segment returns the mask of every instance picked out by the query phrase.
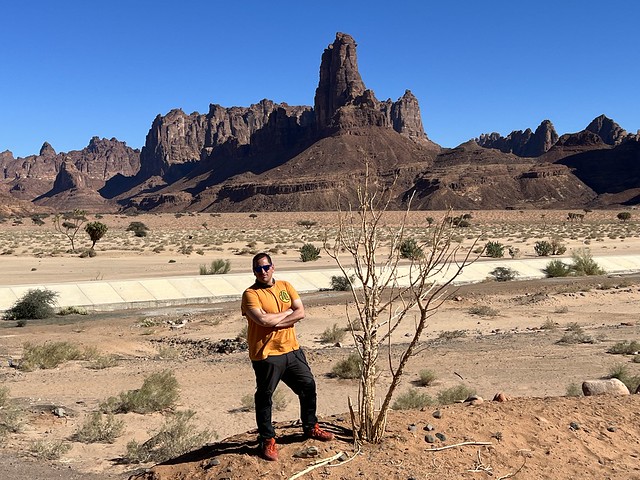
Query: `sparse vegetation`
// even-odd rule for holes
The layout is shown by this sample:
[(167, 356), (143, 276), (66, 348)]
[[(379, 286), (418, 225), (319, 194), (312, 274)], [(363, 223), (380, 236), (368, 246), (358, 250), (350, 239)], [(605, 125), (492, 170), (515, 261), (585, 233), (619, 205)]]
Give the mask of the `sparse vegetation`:
[(566, 328), (566, 333), (556, 342), (559, 344), (582, 344), (586, 343), (591, 344), (596, 342), (594, 338), (584, 332), (584, 330), (578, 323), (573, 322), (568, 324)]
[(458, 338), (465, 337), (467, 333), (465, 330), (454, 330), (450, 331), (443, 331), (438, 335), (437, 340), (441, 340), (448, 341)]
[(434, 403), (432, 398), (426, 394), (421, 392), (414, 388), (410, 388), (404, 393), (398, 396), (392, 407), (395, 410), (402, 410), (419, 409), (431, 405)]
[(473, 315), (492, 317), (496, 316), (500, 313), (495, 309), (486, 305), (477, 305), (469, 308), (468, 312)]
[(148, 233), (149, 229), (143, 222), (137, 221), (132, 221), (128, 226), (125, 231), (129, 231), (133, 232), (136, 237), (146, 237)]
[(68, 342), (47, 342), (41, 345), (34, 345), (30, 343), (25, 343), (23, 347), (23, 354), (19, 364), (20, 369), (26, 371), (32, 371), (38, 369), (52, 369), (67, 361), (84, 359), (83, 355), (80, 349), (75, 345)]
[(331, 376), (343, 379), (355, 379), (361, 377), (362, 361), (358, 353), (356, 352), (348, 356), (347, 358), (340, 361), (331, 369)]
[(486, 255), (492, 258), (502, 258), (504, 255), (504, 246), (500, 242), (496, 241), (490, 241), (486, 243), (484, 251), (485, 251)]
[(230, 260), (226, 259), (217, 259), (212, 261), (209, 268), (205, 265), (200, 265), (200, 275), (206, 275), (225, 274), (229, 272), (231, 268), (231, 264)]
[(86, 215), (87, 211), (76, 209), (74, 211), (61, 214), (55, 215), (53, 221), (55, 230), (65, 235), (69, 240), (71, 244), (71, 251), (75, 252), (75, 243), (74, 245), (75, 238), (82, 225), (87, 221)]
[(509, 267), (504, 267), (500, 266), (488, 273), (494, 277), (496, 281), (502, 282), (514, 280), (518, 273)]
[[(273, 393), (272, 398), (272, 405), (274, 410), (279, 411), (284, 411), (289, 404), (289, 400), (284, 390), (278, 387)], [(255, 411), (255, 402), (253, 394), (246, 394), (241, 399), (241, 410), (246, 411)]]
[(431, 370), (425, 369), (421, 370), (420, 369), (418, 384), (421, 386), (429, 386), (433, 384), (437, 377), (435, 373)]
[(423, 250), (418, 244), (415, 239), (411, 238), (407, 238), (401, 242), (399, 249), (400, 254), (401, 258), (409, 259), (414, 260), (421, 258), (424, 254)]
[(145, 380), (141, 388), (120, 393), (118, 397), (111, 397), (100, 405), (101, 411), (105, 413), (124, 413), (133, 412), (142, 414), (147, 413), (166, 410), (174, 406), (179, 397), (179, 385), (172, 371), (167, 370), (149, 375)]
[(600, 275), (604, 274), (605, 272), (593, 259), (588, 249), (579, 249), (572, 252), (572, 258), (573, 264), (570, 266), (575, 275), (581, 276)]
[(321, 334), (320, 339), (322, 343), (332, 343), (334, 344), (342, 341), (346, 333), (345, 329), (338, 327), (337, 323), (334, 323), (333, 326), (328, 328)]
[(105, 415), (100, 412), (92, 412), (85, 420), (82, 425), (73, 436), (73, 440), (83, 443), (113, 443), (124, 432), (124, 421), (117, 419), (114, 414), (110, 413)]
[(302, 262), (306, 262), (313, 261), (317, 260), (320, 256), (320, 249), (309, 243), (305, 243), (299, 250)]
[(11, 433), (18, 432), (21, 427), (21, 414), (20, 410), (12, 405), (9, 401), (9, 389), (6, 387), (0, 387), (0, 441), (5, 437), (7, 433)]
[(61, 440), (50, 441), (42, 440), (37, 440), (32, 443), (29, 448), (31, 454), (37, 458), (47, 460), (58, 460), (71, 449), (71, 445)]
[(442, 405), (452, 404), (454, 403), (461, 402), (465, 400), (476, 393), (475, 390), (462, 384), (444, 390), (438, 393), (437, 398), (438, 403)]
[(58, 310), (57, 315), (61, 316), (74, 315), (87, 315), (88, 313), (87, 309), (83, 307), (73, 306), (68, 306)]
[(208, 429), (199, 431), (194, 421), (195, 412), (188, 410), (175, 412), (169, 416), (157, 434), (141, 444), (133, 440), (127, 444), (126, 460), (131, 463), (153, 462), (158, 463), (177, 457), (200, 447), (216, 435)]
[(613, 366), (610, 370), (608, 374), (608, 378), (615, 378), (619, 380), (625, 384), (631, 393), (635, 392), (640, 384), (640, 376), (633, 376), (630, 371), (628, 365), (619, 363)]
[(8, 310), (4, 314), (4, 320), (18, 320), (43, 319), (51, 317), (55, 315), (54, 305), (58, 294), (48, 289), (30, 289)]
[(307, 229), (309, 229), (317, 224), (317, 222), (316, 221), (308, 220), (301, 220), (297, 222), (298, 227), (299, 226), (302, 226), (306, 228)]
[(353, 275), (350, 279), (343, 275), (341, 276), (332, 276), (330, 280), (331, 289), (338, 291), (346, 291), (350, 289), (350, 282), (354, 281)]
[(615, 354), (628, 355), (636, 355), (640, 350), (640, 342), (635, 341), (625, 341), (619, 342), (614, 345), (607, 350), (607, 353)]
[(565, 277), (571, 275), (571, 266), (566, 264), (560, 260), (551, 260), (547, 265), (543, 271), (548, 278), (561, 277)]

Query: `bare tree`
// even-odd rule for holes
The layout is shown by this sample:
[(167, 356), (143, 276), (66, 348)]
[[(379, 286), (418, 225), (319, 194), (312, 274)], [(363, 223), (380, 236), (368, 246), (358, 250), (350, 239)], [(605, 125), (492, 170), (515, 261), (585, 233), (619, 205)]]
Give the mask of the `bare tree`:
[(67, 212), (63, 214), (59, 214), (55, 215), (53, 221), (55, 230), (67, 236), (71, 244), (72, 251), (75, 251), (74, 239), (82, 225), (86, 222), (86, 211), (78, 209), (76, 209), (71, 212)]
[[(357, 190), (358, 207), (339, 212), (339, 226), (337, 235), (332, 245), (325, 241), (325, 250), (336, 262), (349, 282), (358, 318), (352, 319), (347, 311), (350, 326), (359, 320), (362, 327), (362, 333), (353, 334), (362, 363), (358, 399), (357, 414), (350, 398), (349, 405), (356, 443), (377, 443), (382, 440), (386, 427), (386, 421), (393, 394), (399, 384), (407, 363), (417, 348), (428, 320), (449, 296), (452, 283), (475, 258), (470, 258), (475, 243), (464, 253), (459, 245), (452, 241), (452, 227), (449, 215), (427, 228), (427, 240), (418, 242), (424, 253), (401, 263), (401, 246), (406, 237), (407, 218), (411, 205), (411, 198), (399, 227), (384, 227), (383, 217), (389, 208), (393, 195), (393, 187), (383, 189), (372, 185), (367, 169), (363, 183)], [(390, 338), (410, 312), (415, 312), (412, 338), (397, 357), (393, 358)], [(378, 366), (380, 347), (386, 343), (389, 347), (387, 360), (391, 378), (380, 407), (376, 412), (376, 388), (380, 377)], [(382, 244), (385, 234), (389, 234), (388, 253), (383, 253)], [(341, 255), (348, 257), (344, 262)]]

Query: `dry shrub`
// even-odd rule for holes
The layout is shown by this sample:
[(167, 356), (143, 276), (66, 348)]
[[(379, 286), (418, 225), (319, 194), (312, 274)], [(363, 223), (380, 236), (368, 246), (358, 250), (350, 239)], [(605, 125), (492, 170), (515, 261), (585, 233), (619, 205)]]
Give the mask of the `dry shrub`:
[(332, 327), (327, 328), (321, 335), (320, 338), (321, 342), (326, 343), (337, 343), (342, 341), (346, 333), (346, 331), (342, 328), (338, 327), (337, 323), (334, 323)]
[(402, 410), (419, 409), (434, 404), (433, 399), (426, 394), (420, 392), (414, 388), (410, 388), (404, 393), (398, 396), (398, 397), (393, 404), (392, 408), (395, 410)]
[(172, 371), (166, 370), (151, 375), (145, 379), (141, 388), (120, 393), (118, 397), (111, 397), (100, 405), (101, 412), (110, 413), (124, 413), (133, 412), (142, 414), (147, 413), (165, 410), (174, 406), (179, 397), (179, 388), (178, 383)]
[(84, 443), (113, 443), (124, 432), (124, 422), (115, 418), (114, 414), (110, 413), (105, 416), (100, 412), (93, 412), (85, 420), (83, 424), (74, 435), (73, 440)]
[(138, 463), (149, 462), (160, 463), (179, 456), (201, 447), (213, 437), (215, 437), (215, 433), (207, 429), (199, 431), (194, 423), (195, 412), (189, 410), (175, 412), (168, 417), (159, 432), (141, 444), (133, 440), (128, 443), (125, 458), (129, 463)]
[(476, 393), (475, 390), (462, 384), (457, 385), (457, 386), (446, 389), (438, 393), (437, 399), (439, 404), (444, 405), (451, 404), (464, 401), (465, 400)]

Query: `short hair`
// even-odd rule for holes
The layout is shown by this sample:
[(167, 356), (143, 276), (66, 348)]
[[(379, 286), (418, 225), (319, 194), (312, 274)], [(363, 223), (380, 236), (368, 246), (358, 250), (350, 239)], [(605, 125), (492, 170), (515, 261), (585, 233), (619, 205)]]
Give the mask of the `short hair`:
[(263, 252), (255, 255), (252, 260), (252, 266), (254, 267), (256, 266), (258, 261), (263, 258), (267, 258), (270, 264), (272, 264), (273, 263), (271, 258), (269, 254)]

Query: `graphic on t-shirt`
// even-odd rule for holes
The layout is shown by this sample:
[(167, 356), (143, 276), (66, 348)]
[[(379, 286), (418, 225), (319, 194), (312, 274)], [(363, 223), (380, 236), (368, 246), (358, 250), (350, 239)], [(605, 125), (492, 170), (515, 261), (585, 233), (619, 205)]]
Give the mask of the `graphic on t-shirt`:
[(287, 291), (283, 290), (281, 292), (280, 290), (279, 296), (280, 300), (285, 303), (289, 303), (291, 300), (291, 299)]

